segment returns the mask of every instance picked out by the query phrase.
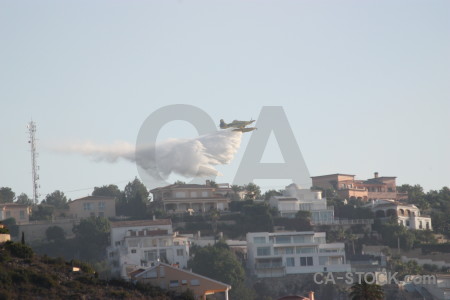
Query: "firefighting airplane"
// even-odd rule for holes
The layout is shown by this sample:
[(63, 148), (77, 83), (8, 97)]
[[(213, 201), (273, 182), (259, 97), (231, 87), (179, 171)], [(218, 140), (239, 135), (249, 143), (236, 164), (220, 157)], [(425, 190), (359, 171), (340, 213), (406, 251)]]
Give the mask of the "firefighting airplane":
[(234, 120), (230, 123), (226, 124), (222, 118), (220, 121), (220, 127), (221, 129), (234, 128), (233, 131), (248, 132), (258, 129), (255, 127), (246, 127), (246, 126), (251, 124), (256, 121), (254, 120), (246, 121), (242, 121)]

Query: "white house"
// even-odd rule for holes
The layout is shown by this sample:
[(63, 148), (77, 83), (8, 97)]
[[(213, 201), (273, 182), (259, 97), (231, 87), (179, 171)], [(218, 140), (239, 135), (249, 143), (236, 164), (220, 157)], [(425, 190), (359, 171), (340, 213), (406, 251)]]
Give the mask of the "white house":
[(303, 189), (293, 183), (285, 188), (283, 192), (283, 196), (273, 196), (269, 201), (269, 205), (278, 209), (282, 217), (294, 218), (298, 211), (307, 211), (311, 212), (311, 218), (313, 223), (317, 224), (324, 223), (328, 223), (334, 220), (334, 209), (331, 207), (327, 207), (327, 203), (326, 198), (322, 198), (322, 191), (313, 191), (309, 189)]
[(119, 274), (123, 278), (128, 278), (128, 273), (133, 270), (143, 267), (150, 267), (159, 261), (178, 266), (186, 269), (189, 256), (189, 243), (187, 237), (180, 236), (172, 231), (171, 219), (161, 219), (159, 220), (149, 220), (127, 221), (111, 222), (111, 243), (107, 250), (112, 272), (114, 274)]
[(394, 200), (383, 200), (379, 199), (373, 201), (367, 205), (374, 213), (376, 218), (386, 219), (392, 217), (397, 218), (399, 224), (408, 227), (409, 229), (424, 230), (432, 230), (432, 225), (430, 216), (422, 216), (418, 207), (414, 206), (416, 205), (402, 203)]
[(350, 265), (346, 264), (345, 247), (343, 243), (326, 243), (326, 236), (325, 232), (309, 232), (282, 232), (270, 233), (266, 232), (250, 233), (247, 234), (247, 258), (248, 267), (256, 277), (279, 277), (289, 274), (293, 274), (323, 272), (346, 272), (351, 270)]

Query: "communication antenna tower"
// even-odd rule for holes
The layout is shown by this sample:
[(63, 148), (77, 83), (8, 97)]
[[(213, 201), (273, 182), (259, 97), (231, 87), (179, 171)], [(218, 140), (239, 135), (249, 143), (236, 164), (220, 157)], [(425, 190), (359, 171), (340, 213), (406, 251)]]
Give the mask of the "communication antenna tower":
[(39, 177), (38, 173), (39, 167), (37, 164), (37, 158), (38, 154), (36, 150), (36, 139), (35, 135), (36, 131), (36, 126), (35, 122), (31, 121), (27, 124), (27, 126), (29, 133), (29, 138), (28, 142), (30, 145), (31, 156), (32, 172), (33, 197), (33, 201), (37, 206), (38, 202), (38, 197), (40, 196), (38, 192), (39, 187), (40, 187), (38, 183), (39, 179)]

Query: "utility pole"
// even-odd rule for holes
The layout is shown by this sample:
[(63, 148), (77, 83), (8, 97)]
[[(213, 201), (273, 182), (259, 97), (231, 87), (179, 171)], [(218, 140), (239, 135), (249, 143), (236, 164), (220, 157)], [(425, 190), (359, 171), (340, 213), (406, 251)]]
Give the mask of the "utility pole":
[(38, 202), (39, 195), (38, 188), (40, 187), (38, 183), (39, 179), (39, 177), (38, 173), (39, 167), (37, 164), (37, 158), (38, 154), (36, 148), (36, 139), (35, 135), (36, 131), (36, 126), (35, 122), (31, 121), (27, 124), (27, 126), (29, 133), (29, 138), (28, 142), (30, 145), (31, 158), (32, 174), (33, 197), (33, 201), (37, 206)]

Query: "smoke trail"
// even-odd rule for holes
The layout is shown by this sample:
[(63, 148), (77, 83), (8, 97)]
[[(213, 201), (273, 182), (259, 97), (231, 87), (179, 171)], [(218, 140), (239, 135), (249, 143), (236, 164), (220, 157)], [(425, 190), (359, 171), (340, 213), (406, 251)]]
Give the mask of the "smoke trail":
[(120, 158), (136, 163), (151, 176), (156, 179), (160, 178), (167, 179), (171, 173), (173, 173), (187, 177), (204, 177), (221, 175), (214, 166), (227, 164), (231, 162), (240, 146), (242, 133), (229, 130), (222, 130), (190, 139), (169, 139), (159, 143), (142, 146), (137, 149), (132, 145), (126, 142), (117, 142), (109, 146), (96, 144), (91, 142), (64, 145), (55, 149), (62, 152), (78, 153), (89, 157), (96, 161), (106, 161), (112, 163), (116, 162)]

